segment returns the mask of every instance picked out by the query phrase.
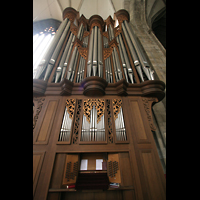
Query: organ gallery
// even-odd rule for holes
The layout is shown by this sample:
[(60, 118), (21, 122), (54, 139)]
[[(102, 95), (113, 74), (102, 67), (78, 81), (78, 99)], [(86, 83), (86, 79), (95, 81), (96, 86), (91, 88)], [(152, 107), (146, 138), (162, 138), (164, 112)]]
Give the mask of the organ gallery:
[(38, 200), (85, 199), (159, 199), (165, 199), (165, 178), (152, 132), (156, 130), (152, 115), (152, 106), (163, 99), (165, 86), (164, 82), (155, 79), (153, 70), (150, 66), (129, 22), (129, 13), (125, 10), (120, 10), (115, 13), (114, 20), (110, 15), (106, 20), (98, 15), (94, 15), (87, 19), (73, 8), (69, 7), (63, 11), (63, 20), (42, 59), (38, 65), (33, 81), (33, 199)]

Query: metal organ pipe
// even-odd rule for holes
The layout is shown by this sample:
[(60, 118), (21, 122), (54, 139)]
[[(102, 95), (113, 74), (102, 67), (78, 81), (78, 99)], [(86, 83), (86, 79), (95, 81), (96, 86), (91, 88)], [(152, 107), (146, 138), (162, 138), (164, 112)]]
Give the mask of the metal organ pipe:
[(131, 40), (138, 54), (143, 70), (149, 80), (154, 80), (153, 73), (155, 71), (151, 70), (151, 69), (140, 47), (140, 46), (137, 41), (134, 37), (134, 35), (131, 31), (131, 30), (130, 26), (126, 20), (125, 19), (124, 23), (129, 34)]
[[(127, 52), (126, 52), (124, 44), (122, 40), (121, 34), (119, 34), (117, 38), (117, 42), (119, 43), (119, 50), (121, 47), (122, 54), (123, 56), (122, 57), (124, 56), (125, 67), (127, 67), (129, 77), (131, 81), (131, 83), (134, 83), (133, 78), (133, 71), (130, 65), (129, 58), (128, 60)], [(123, 67), (124, 69), (124, 66)]]
[(102, 52), (102, 39), (100, 30), (98, 27), (98, 71), (99, 77), (103, 78), (103, 67)]
[[(73, 33), (70, 33), (69, 40), (68, 38), (67, 44), (64, 51), (62, 56), (58, 67), (57, 68), (55, 80), (55, 83), (57, 83), (61, 75), (64, 65), (66, 58), (69, 53), (69, 48), (73, 38)], [(65, 68), (66, 70), (66, 67)]]
[(87, 70), (87, 77), (90, 77), (91, 76), (92, 62), (93, 47), (93, 43), (94, 33), (94, 27), (93, 27), (91, 32), (89, 44), (89, 51), (88, 55)]
[(126, 29), (123, 23), (122, 24), (122, 29), (124, 33), (127, 43), (131, 53), (131, 55), (134, 61), (134, 64), (140, 77), (142, 81), (144, 81), (141, 67), (140, 66), (139, 58), (138, 57), (132, 44)]
[(54, 53), (53, 51), (53, 55), (52, 55), (48, 65), (46, 71), (44, 78), (44, 80), (47, 80), (52, 70), (54, 65), (59, 53), (62, 46), (65, 38), (66, 38), (67, 33), (68, 33), (71, 22), (69, 21), (68, 20), (67, 26), (65, 28), (65, 30), (64, 30), (62, 35), (56, 47)]
[(98, 43), (97, 39), (98, 40), (97, 36), (98, 38), (97, 34), (98, 34), (97, 30), (97, 26), (95, 26), (94, 33), (94, 41), (93, 56), (93, 60), (92, 64), (93, 62), (92, 68), (93, 66), (93, 76), (96, 76), (97, 70), (97, 49), (98, 51), (97, 46), (97, 41)]
[(102, 50), (102, 36), (100, 30), (98, 26), (94, 26), (92, 29), (90, 38), (89, 51), (88, 55), (87, 70), (87, 77), (92, 76), (98, 76), (103, 78), (103, 67)]
[(67, 17), (60, 25), (50, 45), (46, 51), (45, 55), (44, 55), (42, 60), (41, 60), (39, 65), (38, 66), (36, 74), (35, 79), (39, 79), (42, 74), (46, 68), (49, 61), (51, 57), (60, 38), (68, 21)]
[[(74, 49), (73, 53), (72, 54), (71, 60), (69, 64), (69, 67), (68, 71), (67, 76), (66, 78), (71, 81), (73, 81), (75, 70), (77, 60), (78, 56), (78, 50), (77, 45)], [(82, 22), (78, 32), (77, 37), (77, 38), (81, 40), (82, 35), (81, 34), (83, 26)]]
[[(114, 68), (115, 78), (116, 78), (116, 82), (122, 79), (122, 75), (121, 68), (118, 55), (116, 48), (114, 46), (112, 54)], [(111, 25), (109, 25), (108, 29), (110, 42), (113, 38), (114, 40), (114, 33), (113, 29)]]

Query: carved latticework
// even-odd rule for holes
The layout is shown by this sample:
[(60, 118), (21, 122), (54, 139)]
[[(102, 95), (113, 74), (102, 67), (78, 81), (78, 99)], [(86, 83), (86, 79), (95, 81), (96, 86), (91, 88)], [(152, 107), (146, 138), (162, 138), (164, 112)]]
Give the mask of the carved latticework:
[(113, 99), (113, 105), (114, 119), (115, 121), (118, 117), (118, 115), (120, 111), (120, 109), (122, 106), (122, 100), (120, 99)]
[(39, 114), (41, 111), (45, 98), (35, 98), (34, 101), (37, 102), (37, 108), (34, 109), (33, 114), (33, 131), (36, 125), (36, 123), (38, 119)]
[(73, 117), (75, 106), (75, 100), (73, 99), (67, 99), (66, 101), (66, 105), (67, 111), (69, 115), (70, 119), (73, 119)]
[(157, 99), (155, 98), (142, 98), (143, 103), (145, 111), (147, 115), (147, 118), (149, 122), (150, 127), (152, 131), (155, 131), (156, 129), (155, 125), (153, 123), (153, 119), (152, 115), (151, 106), (152, 102), (157, 102)]
[(113, 143), (113, 137), (112, 122), (111, 113), (110, 100), (106, 100), (107, 106), (106, 106), (108, 121), (107, 119), (108, 127), (108, 143)]
[(76, 112), (74, 125), (73, 136), (73, 144), (77, 144), (78, 139), (78, 135), (80, 124), (80, 116), (82, 104), (82, 100), (78, 100), (77, 108)]
[(111, 56), (113, 49), (111, 48), (104, 48), (103, 51), (103, 59), (105, 60), (109, 57)]
[(87, 56), (87, 50), (88, 52), (87, 48), (78, 46), (78, 50), (81, 56), (86, 60)]
[(100, 99), (86, 99), (88, 100), (84, 100), (83, 111), (84, 115), (85, 115), (88, 122), (90, 123), (91, 109), (92, 111), (93, 105), (94, 105), (97, 111), (97, 124), (101, 119), (101, 118), (104, 114), (105, 107), (105, 103), (104, 100)]

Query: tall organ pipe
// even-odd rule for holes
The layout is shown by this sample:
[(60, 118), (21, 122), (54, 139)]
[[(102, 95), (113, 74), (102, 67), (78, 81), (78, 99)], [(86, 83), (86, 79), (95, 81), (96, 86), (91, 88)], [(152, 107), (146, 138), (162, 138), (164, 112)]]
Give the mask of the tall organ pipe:
[(125, 25), (131, 40), (133, 44), (134, 45), (139, 57), (142, 67), (144, 71), (144, 72), (149, 80), (154, 80), (154, 77), (152, 76), (153, 74), (153, 69), (152, 71), (147, 61), (146, 60), (146, 59), (139, 46), (139, 45), (134, 37), (134, 36), (131, 31), (130, 26), (126, 20), (124, 22)]
[[(122, 75), (121, 68), (118, 55), (116, 48), (114, 46), (112, 54), (114, 69), (115, 76), (116, 78), (116, 82), (122, 79)], [(108, 29), (109, 33), (109, 37), (110, 41), (113, 39), (114, 39), (114, 34), (113, 29), (111, 25), (109, 25)]]
[(92, 67), (91, 69), (92, 63), (93, 45), (94, 31), (94, 27), (93, 27), (91, 32), (89, 44), (89, 51), (88, 55), (87, 70), (87, 77), (91, 76), (91, 71)]
[(132, 59), (133, 57), (134, 63), (135, 65), (139, 75), (142, 81), (144, 81), (142, 71), (141, 69), (139, 60), (137, 55), (132, 44), (126, 29), (124, 24), (122, 22), (122, 29), (124, 33), (127, 43), (131, 53)]
[(73, 35), (72, 42), (70, 44), (69, 51), (67, 52), (67, 56), (64, 63), (62, 70), (61, 81), (65, 78), (64, 77), (67, 66), (69, 59), (72, 49), (73, 43), (75, 39), (75, 35)]
[(121, 45), (119, 41), (118, 37), (116, 38), (118, 43), (119, 43), (119, 50), (122, 62), (123, 69), (124, 71), (125, 77), (127, 81), (128, 83), (129, 81), (128, 80), (127, 69), (126, 64), (124, 58), (124, 56), (122, 52)]
[[(73, 81), (75, 70), (76, 64), (75, 66), (78, 56), (78, 52), (77, 45), (74, 49), (74, 50), (72, 54), (71, 60), (69, 64), (69, 67), (67, 75), (67, 79)], [(80, 38), (83, 26), (82, 22), (78, 32), (77, 37), (79, 40)]]
[(60, 62), (56, 72), (55, 83), (57, 83), (61, 75), (64, 64), (67, 54), (69, 54), (69, 48), (72, 41), (73, 35), (73, 33), (70, 33), (69, 40), (68, 38), (67, 44), (64, 51)]
[(51, 58), (47, 67), (46, 74), (45, 72), (44, 80), (48, 79), (49, 76), (51, 72), (57, 58), (61, 48), (63, 44), (64, 40), (66, 37), (67, 33), (69, 30), (69, 28), (71, 23), (70, 20), (67, 24), (67, 26), (66, 26), (60, 39), (52, 56), (51, 57)]
[(39, 79), (42, 74), (46, 68), (49, 61), (51, 57), (60, 38), (68, 21), (69, 21), (67, 17), (60, 25), (50, 45), (47, 49), (45, 55), (44, 55), (42, 60), (41, 60), (39, 65), (37, 69), (37, 72), (35, 78), (38, 79)]
[(119, 43), (122, 50), (122, 51), (125, 61), (128, 71), (128, 74), (132, 84), (133, 82), (134, 84), (133, 77), (133, 71), (130, 65), (129, 59), (128, 58), (127, 53), (125, 49), (125, 47), (122, 39), (121, 34), (119, 34), (117, 39)]
[(98, 27), (98, 71), (99, 77), (103, 78), (103, 68), (102, 53), (102, 39), (100, 30)]
[(97, 70), (97, 49), (98, 51), (97, 47), (98, 37), (97, 26), (95, 26), (94, 33), (94, 41), (93, 56), (93, 63), (92, 61), (93, 65), (92, 63), (93, 71), (93, 76), (96, 76)]

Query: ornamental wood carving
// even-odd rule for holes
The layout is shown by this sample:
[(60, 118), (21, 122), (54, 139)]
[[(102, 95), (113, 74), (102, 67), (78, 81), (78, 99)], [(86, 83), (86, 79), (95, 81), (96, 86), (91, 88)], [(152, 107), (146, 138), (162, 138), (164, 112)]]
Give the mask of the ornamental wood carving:
[(71, 24), (70, 26), (70, 30), (76, 37), (78, 32), (78, 27), (73, 24)]
[(111, 56), (113, 50), (114, 49), (109, 47), (107, 48), (103, 48), (103, 59), (105, 60), (109, 57)]
[(108, 120), (107, 119), (108, 129), (108, 143), (113, 143), (113, 136), (112, 123), (111, 112), (112, 114), (110, 104), (110, 100), (107, 99), (106, 101), (107, 105), (106, 107)]
[(89, 37), (90, 32), (88, 31), (84, 31), (83, 38), (87, 37), (88, 35)]
[(122, 106), (122, 100), (120, 99), (113, 99), (113, 105), (114, 119), (115, 121), (118, 117), (118, 115)]
[(66, 101), (66, 105), (67, 111), (69, 115), (70, 119), (73, 119), (73, 117), (75, 106), (75, 100), (73, 99), (67, 99)]
[(78, 140), (78, 136), (80, 125), (80, 116), (82, 104), (82, 100), (78, 100), (78, 102), (76, 112), (74, 126), (73, 134), (73, 138), (72, 141), (73, 139), (73, 144), (77, 144)]
[(35, 102), (34, 106), (35, 108), (33, 110), (33, 131), (36, 125), (36, 123), (38, 119), (39, 114), (41, 111), (45, 98), (35, 98), (34, 101)]
[(122, 31), (123, 30), (118, 27), (117, 26), (114, 30), (114, 34), (115, 38), (122, 32)]
[(104, 36), (108, 39), (109, 39), (108, 32), (106, 31), (107, 32), (103, 32), (103, 36)]
[(73, 43), (72, 52), (73, 52), (75, 47), (77, 46), (78, 48), (82, 47), (83, 43), (84, 42), (80, 40), (76, 37)]
[(153, 120), (151, 106), (153, 102), (157, 102), (158, 100), (155, 98), (142, 98), (143, 103), (145, 111), (147, 115), (147, 120), (148, 118), (149, 125), (152, 131), (155, 131), (156, 129), (155, 124), (154, 126)]
[(94, 105), (97, 111), (97, 123), (100, 123), (98, 122), (102, 119), (101, 118), (104, 114), (105, 109), (105, 105), (104, 100), (100, 99), (86, 99), (88, 100), (84, 100), (83, 111), (84, 115), (85, 115), (88, 122), (90, 123), (91, 111), (93, 107), (93, 105)]
[(86, 60), (87, 56), (88, 49), (87, 48), (78, 46), (78, 50), (81, 56)]
[(91, 31), (94, 26), (98, 26), (101, 32), (102, 32), (102, 28), (101, 24), (97, 22), (93, 22), (91, 26), (90, 31)]

